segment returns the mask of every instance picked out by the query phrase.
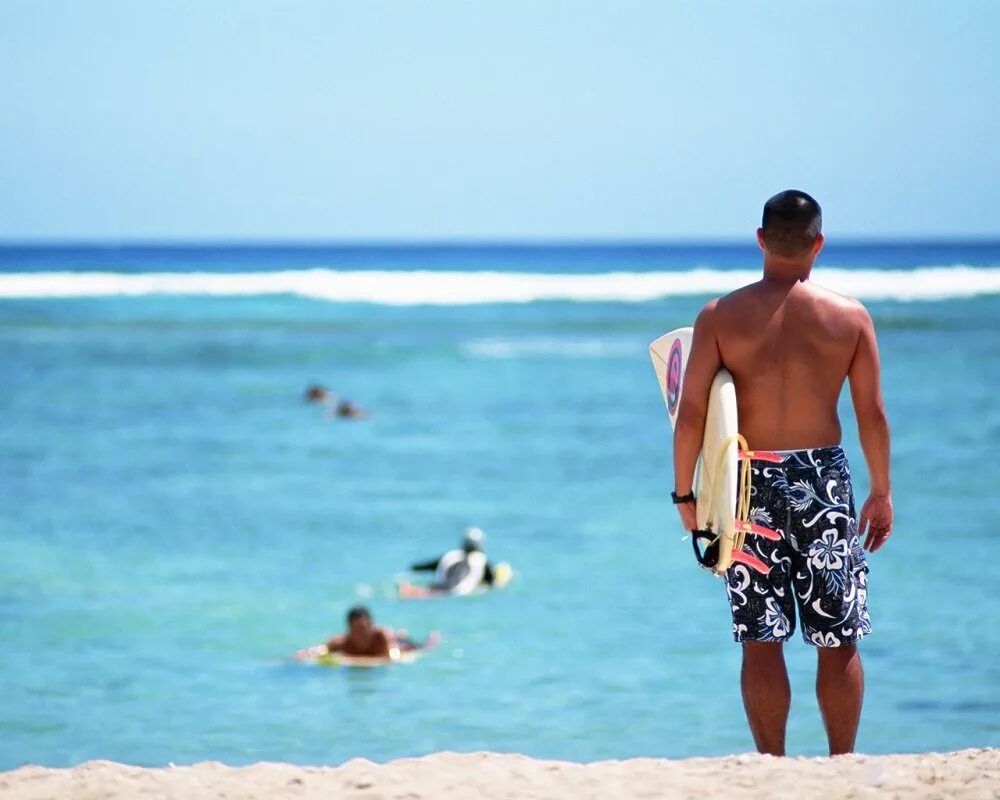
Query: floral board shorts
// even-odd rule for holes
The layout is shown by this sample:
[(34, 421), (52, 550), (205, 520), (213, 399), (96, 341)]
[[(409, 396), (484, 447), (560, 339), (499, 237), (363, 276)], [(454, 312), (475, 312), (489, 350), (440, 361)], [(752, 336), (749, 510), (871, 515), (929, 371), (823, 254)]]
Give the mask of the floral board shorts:
[(859, 539), (847, 457), (839, 446), (798, 451), (777, 451), (781, 463), (752, 461), (750, 521), (769, 528), (782, 535), (778, 541), (747, 535), (745, 548), (772, 567), (766, 576), (737, 562), (726, 571), (725, 579), (733, 620), (733, 631), (736, 641), (779, 642), (792, 638), (797, 607), (806, 643), (830, 648), (854, 642), (872, 632), (866, 603), (868, 567)]

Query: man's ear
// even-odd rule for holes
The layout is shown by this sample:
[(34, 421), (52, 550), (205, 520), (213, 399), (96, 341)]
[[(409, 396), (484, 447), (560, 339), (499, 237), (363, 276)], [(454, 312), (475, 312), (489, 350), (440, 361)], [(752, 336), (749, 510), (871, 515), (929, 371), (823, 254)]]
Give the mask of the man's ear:
[(764, 231), (762, 227), (757, 228), (757, 239), (759, 247), (762, 251), (766, 251), (766, 247), (764, 237)]
[(822, 233), (818, 233), (813, 248), (813, 255), (815, 256), (819, 254), (823, 247), (825, 242), (825, 239)]

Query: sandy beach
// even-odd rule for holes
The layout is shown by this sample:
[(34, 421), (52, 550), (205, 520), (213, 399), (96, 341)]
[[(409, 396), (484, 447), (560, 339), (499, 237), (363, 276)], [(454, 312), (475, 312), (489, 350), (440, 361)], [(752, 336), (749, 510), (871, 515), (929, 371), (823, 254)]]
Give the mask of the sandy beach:
[(304, 767), (278, 763), (263, 763), (236, 768), (213, 762), (149, 769), (96, 760), (66, 770), (27, 766), (0, 774), (0, 795), (13, 800), (40, 800), (44, 798), (226, 798), (348, 798), (356, 800), (439, 798), (443, 797), (524, 800), (547, 798), (767, 798), (771, 800), (807, 798), (1000, 798), (1000, 749), (969, 749), (954, 752), (881, 756), (854, 755), (836, 758), (777, 758), (749, 754), (720, 758), (698, 758), (681, 760), (637, 759), (584, 764), (533, 759), (522, 755), (487, 753), (442, 753), (380, 765), (358, 758), (337, 767)]

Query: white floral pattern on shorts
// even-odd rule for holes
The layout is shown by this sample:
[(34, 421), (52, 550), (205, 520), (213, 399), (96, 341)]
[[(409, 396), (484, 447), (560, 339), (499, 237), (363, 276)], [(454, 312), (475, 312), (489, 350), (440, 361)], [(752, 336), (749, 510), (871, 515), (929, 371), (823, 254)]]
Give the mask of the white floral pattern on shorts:
[(771, 568), (766, 577), (737, 562), (726, 572), (726, 583), (733, 619), (733, 631), (736, 641), (777, 642), (792, 638), (797, 610), (806, 642), (817, 646), (833, 647), (855, 642), (871, 632), (867, 603), (868, 566), (858, 537), (848, 461), (840, 446), (807, 450), (781, 452), (782, 463), (752, 462), (751, 521), (776, 530), (782, 536), (778, 542), (749, 535), (746, 547)]

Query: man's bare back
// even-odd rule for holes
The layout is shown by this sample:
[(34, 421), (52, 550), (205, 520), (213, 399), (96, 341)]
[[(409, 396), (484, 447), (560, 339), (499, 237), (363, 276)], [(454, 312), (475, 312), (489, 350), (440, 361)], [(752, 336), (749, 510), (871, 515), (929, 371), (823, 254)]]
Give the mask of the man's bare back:
[(840, 444), (841, 427), (837, 411), (838, 398), (849, 373), (868, 316), (861, 304), (803, 281), (777, 281), (764, 279), (719, 299), (710, 311), (721, 362), (734, 376), (740, 417), (740, 430), (751, 448), (771, 450), (801, 449)]
[[(842, 432), (836, 406), (845, 381), (849, 379), (859, 436), (869, 469), (871, 494), (862, 509), (859, 522), (861, 533), (868, 533), (865, 549), (878, 550), (890, 533), (892, 522), (889, 470), (889, 432), (882, 399), (879, 357), (873, 321), (862, 304), (812, 284), (808, 279), (812, 258), (804, 266), (772, 257), (766, 253), (763, 279), (707, 304), (696, 319), (674, 438), (676, 496), (689, 494), (697, 456), (700, 451), (710, 387), (716, 373), (724, 366), (733, 374), (736, 387), (740, 431), (752, 450), (801, 450), (840, 444)], [(678, 508), (686, 529), (694, 529), (695, 511), (692, 503)], [(874, 530), (867, 530), (869, 520), (875, 522)]]

